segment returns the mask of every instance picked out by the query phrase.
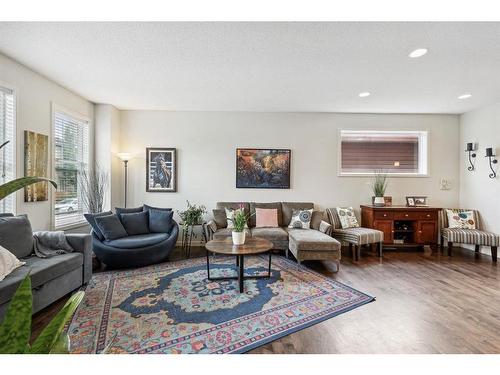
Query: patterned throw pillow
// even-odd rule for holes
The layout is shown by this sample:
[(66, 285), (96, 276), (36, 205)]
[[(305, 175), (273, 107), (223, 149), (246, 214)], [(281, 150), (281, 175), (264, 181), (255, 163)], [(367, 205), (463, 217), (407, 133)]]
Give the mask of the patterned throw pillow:
[(313, 209), (305, 210), (299, 210), (293, 209), (292, 214), (292, 218), (288, 227), (288, 228), (303, 229), (310, 229), (310, 225), (312, 217)]
[[(243, 209), (238, 209), (236, 210), (225, 208), (227, 223), (227, 228), (230, 229), (234, 228), (234, 224), (232, 221), (234, 214), (238, 211), (242, 210)], [(249, 225), (245, 224), (245, 228), (248, 228), (248, 226)]]
[(359, 227), (359, 225), (355, 215), (352, 207), (347, 207), (343, 208), (341, 207), (337, 207), (336, 209), (339, 217), (342, 228), (342, 229), (355, 228)]
[(474, 219), (474, 211), (463, 211), (447, 209), (446, 211), (448, 219), (448, 228), (472, 229), (476, 229), (476, 223)]

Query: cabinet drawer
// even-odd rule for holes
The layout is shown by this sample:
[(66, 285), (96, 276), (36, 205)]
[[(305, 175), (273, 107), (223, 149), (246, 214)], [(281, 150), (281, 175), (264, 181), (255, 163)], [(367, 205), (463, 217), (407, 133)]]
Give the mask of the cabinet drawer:
[(393, 219), (393, 212), (385, 211), (375, 211), (374, 214), (374, 218), (377, 219)]
[(437, 213), (435, 212), (419, 212), (419, 219), (428, 220), (437, 220)]
[(394, 219), (397, 220), (415, 220), (421, 218), (421, 212), (412, 212), (408, 211), (404, 212), (402, 211), (400, 212), (395, 212), (394, 215)]

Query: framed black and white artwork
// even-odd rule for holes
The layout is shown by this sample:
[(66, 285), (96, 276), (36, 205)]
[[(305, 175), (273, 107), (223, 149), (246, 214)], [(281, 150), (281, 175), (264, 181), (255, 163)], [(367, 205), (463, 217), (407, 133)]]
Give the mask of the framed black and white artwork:
[(177, 171), (176, 148), (146, 148), (146, 192), (177, 192)]

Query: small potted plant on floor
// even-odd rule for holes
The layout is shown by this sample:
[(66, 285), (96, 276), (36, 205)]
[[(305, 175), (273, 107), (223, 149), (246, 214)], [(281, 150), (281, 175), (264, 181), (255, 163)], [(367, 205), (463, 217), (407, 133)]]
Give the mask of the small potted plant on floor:
[(244, 245), (245, 241), (246, 234), (245, 229), (246, 228), (248, 219), (253, 215), (249, 214), (245, 214), (243, 207), (241, 207), (233, 212), (232, 218), (227, 218), (233, 223), (232, 234), (233, 245)]
[(385, 206), (385, 201), (384, 197), (387, 186), (387, 175), (380, 171), (376, 171), (374, 176), (375, 176), (372, 184), (372, 188), (374, 195), (373, 202), (374, 206), (382, 207)]
[(203, 223), (203, 217), (207, 212), (205, 206), (201, 205), (199, 206), (190, 204), (190, 202), (186, 200), (187, 204), (187, 209), (184, 211), (177, 211), (182, 221), (183, 229), (186, 230), (191, 226)]

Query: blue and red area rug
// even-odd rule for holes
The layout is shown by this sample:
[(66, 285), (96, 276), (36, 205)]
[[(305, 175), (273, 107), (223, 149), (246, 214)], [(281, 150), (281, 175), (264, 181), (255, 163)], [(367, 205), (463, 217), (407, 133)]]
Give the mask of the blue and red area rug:
[[(310, 270), (282, 257), (273, 257), (272, 278), (245, 280), (245, 292), (240, 294), (236, 280), (215, 282), (207, 280), (205, 257), (161, 264), (133, 270), (104, 272), (94, 275), (86, 290), (86, 294), (68, 329), (72, 353), (99, 353), (109, 346), (108, 353), (242, 353), (360, 306), (374, 300), (374, 298)], [(231, 259), (218, 257), (211, 267), (211, 276), (232, 276), (237, 274)], [(245, 274), (267, 273), (267, 256), (261, 257), (245, 258)]]

